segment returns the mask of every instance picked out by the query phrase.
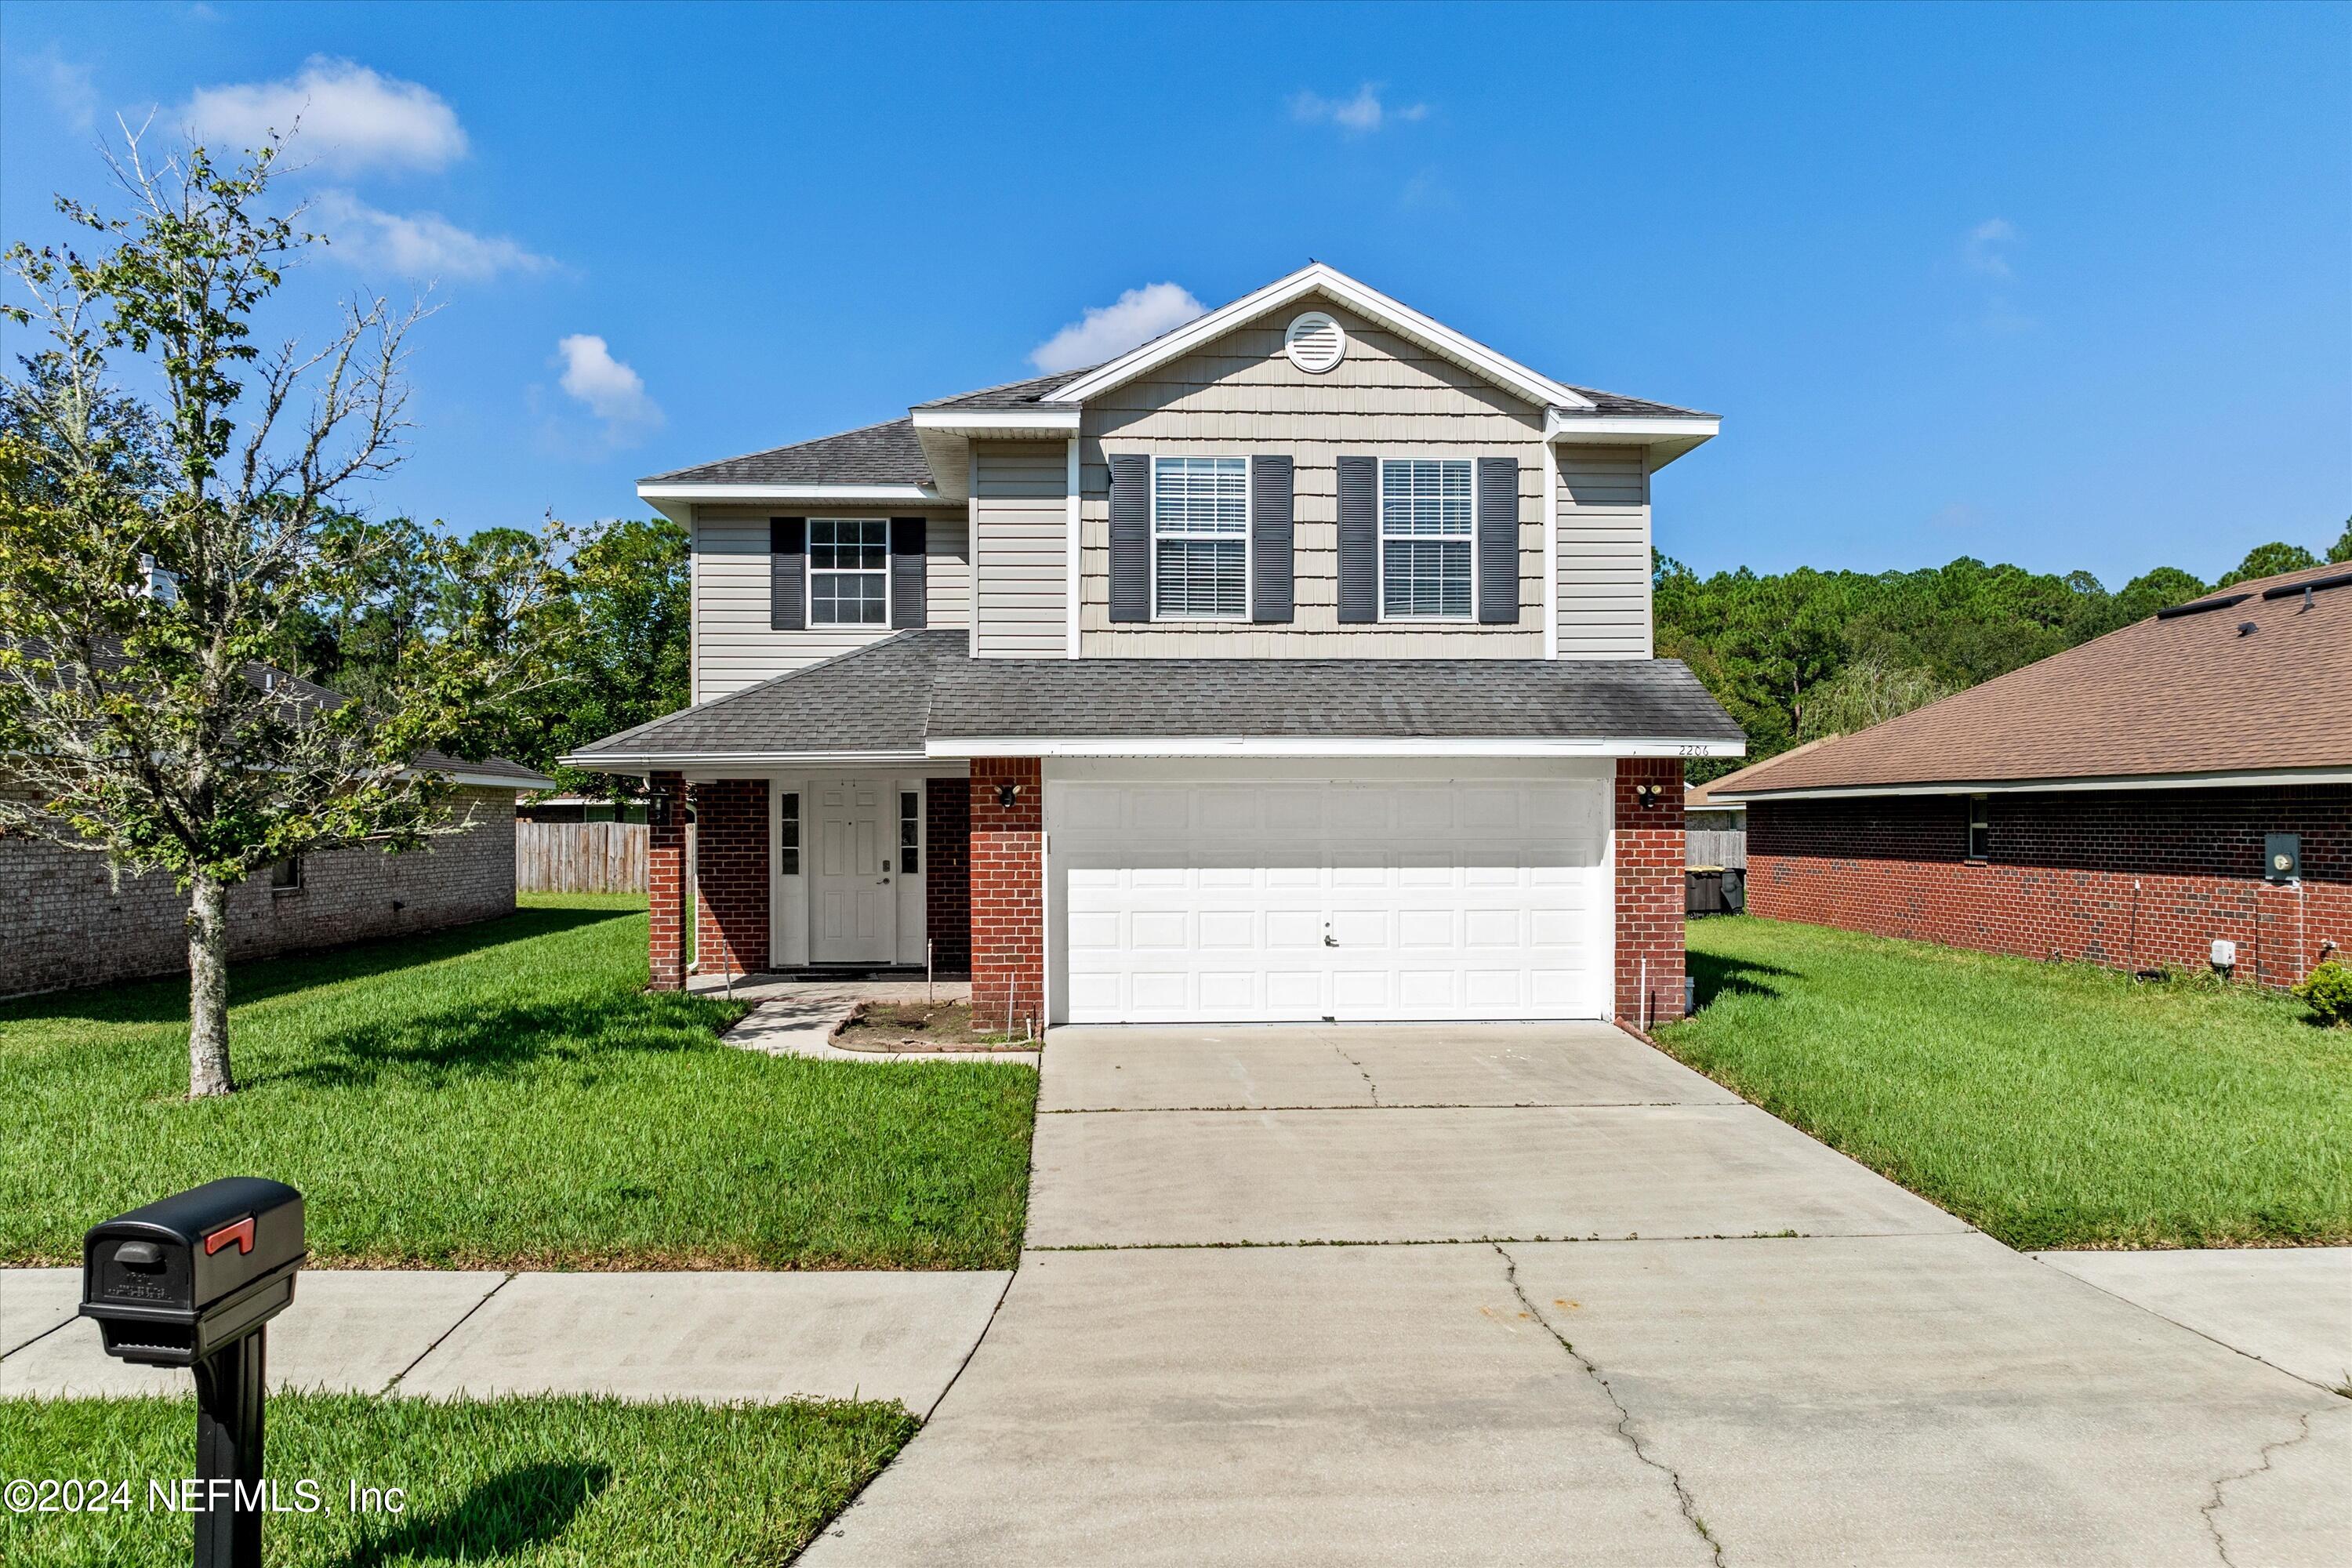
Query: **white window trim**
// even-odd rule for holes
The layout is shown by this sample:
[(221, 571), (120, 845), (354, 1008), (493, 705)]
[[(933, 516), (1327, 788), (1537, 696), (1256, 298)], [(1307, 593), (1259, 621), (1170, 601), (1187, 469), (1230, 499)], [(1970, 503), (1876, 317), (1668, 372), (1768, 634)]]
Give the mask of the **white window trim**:
[[(1477, 458), (1455, 457), (1392, 458), (1376, 458), (1376, 607), (1381, 624), (1457, 626), (1478, 624), (1479, 562), (1478, 535), (1480, 472)], [(1469, 547), (1471, 572), (1469, 608), (1465, 615), (1391, 615), (1387, 611), (1385, 588), (1388, 534), (1386, 528), (1385, 491), (1387, 466), (1393, 461), (1465, 462), (1469, 466), (1471, 484), (1471, 532), (1461, 537)], [(1448, 538), (1454, 536), (1397, 535), (1401, 539)]]
[[(889, 518), (811, 517), (804, 520), (803, 556), (804, 567), (803, 595), (805, 628), (813, 630), (887, 631), (894, 623), (896, 608), (893, 596), (894, 576), (889, 551), (891, 525)], [(883, 618), (878, 622), (818, 621), (813, 582), (819, 570), (864, 575), (877, 575), (872, 569), (817, 568), (814, 564), (814, 527), (818, 522), (866, 524), (879, 521), (882, 524), (885, 559), (879, 573), (885, 588)]]
[[(1149, 585), (1150, 622), (1174, 625), (1223, 624), (1252, 624), (1255, 614), (1254, 591), (1254, 487), (1248, 456), (1222, 453), (1192, 454), (1152, 454), (1150, 458), (1150, 490), (1148, 505)], [(1236, 458), (1243, 465), (1244, 529), (1239, 536), (1243, 548), (1244, 605), (1239, 615), (1202, 615), (1162, 614), (1158, 595), (1158, 490), (1159, 464), (1163, 457)], [(1230, 540), (1232, 535), (1178, 533), (1170, 537)]]

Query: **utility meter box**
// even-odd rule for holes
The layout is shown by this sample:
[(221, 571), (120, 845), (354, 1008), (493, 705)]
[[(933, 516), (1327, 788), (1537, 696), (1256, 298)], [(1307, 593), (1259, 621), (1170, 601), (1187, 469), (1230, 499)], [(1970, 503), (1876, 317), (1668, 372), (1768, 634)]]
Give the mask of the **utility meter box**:
[(2300, 836), (2294, 834), (2273, 833), (2265, 836), (2264, 871), (2265, 879), (2273, 882), (2287, 882), (2300, 879)]
[(99, 1322), (106, 1353), (129, 1362), (171, 1367), (190, 1367), (257, 1330), (289, 1306), (306, 1251), (303, 1199), (292, 1186), (258, 1177), (224, 1178), (141, 1207), (92, 1227), (84, 1237), (85, 1273), (80, 1314)]
[(2236, 943), (2231, 939), (2215, 939), (2211, 942), (2210, 955), (2211, 965), (2216, 969), (2226, 970), (2234, 968), (2237, 961)]

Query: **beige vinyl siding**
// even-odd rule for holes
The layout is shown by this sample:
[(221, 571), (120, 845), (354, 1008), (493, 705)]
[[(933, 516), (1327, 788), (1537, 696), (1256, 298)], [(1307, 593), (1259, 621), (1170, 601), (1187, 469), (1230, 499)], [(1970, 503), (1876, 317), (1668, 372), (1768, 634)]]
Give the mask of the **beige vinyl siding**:
[[(797, 507), (794, 510), (698, 508), (692, 531), (692, 701), (704, 702), (890, 636), (889, 628), (814, 626), (800, 632), (775, 631), (770, 626), (770, 517), (810, 514)], [(927, 529), (926, 614), (931, 626), (968, 625), (971, 597), (966, 519), (955, 512), (931, 512)], [(814, 515), (848, 517), (892, 515), (887, 508), (819, 507)]]
[(1066, 442), (975, 442), (971, 518), (976, 547), (974, 574), (978, 614), (975, 652), (980, 657), (1062, 657), (1066, 656), (1068, 602)]
[[(1087, 656), (1541, 658), (1545, 563), (1541, 409), (1328, 301), (1311, 298), (1285, 307), (1139, 380), (1105, 394), (1085, 410), (1081, 458), (1081, 653)], [(1294, 458), (1296, 619), (1280, 627), (1197, 622), (1112, 626), (1108, 616), (1108, 451), (1207, 456), (1287, 453)], [(1435, 458), (1516, 457), (1519, 465), (1519, 623), (1517, 628), (1475, 623), (1342, 626), (1337, 618), (1337, 457), (1341, 453)], [(1332, 372), (1312, 376), (1295, 368), (1282, 351), (1282, 331), (1291, 317), (1313, 308), (1328, 311), (1348, 331), (1347, 354)]]
[(1563, 446), (1559, 447), (1558, 550), (1559, 652), (1565, 658), (1646, 658), (1652, 656), (1649, 481), (1645, 451), (1642, 448)]

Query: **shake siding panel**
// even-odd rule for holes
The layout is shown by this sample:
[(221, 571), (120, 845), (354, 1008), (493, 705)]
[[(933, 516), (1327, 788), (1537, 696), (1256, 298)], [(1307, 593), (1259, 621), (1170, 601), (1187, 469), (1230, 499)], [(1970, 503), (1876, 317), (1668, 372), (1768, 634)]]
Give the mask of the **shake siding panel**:
[[(1541, 410), (1326, 300), (1291, 305), (1088, 405), (1081, 449), (1081, 652), (1088, 656), (1281, 657), (1541, 657), (1544, 563)], [(1108, 617), (1107, 449), (1158, 455), (1246, 456), (1271, 451), (1293, 458), (1295, 621), (1276, 627), (1115, 625)], [(1514, 457), (1519, 472), (1518, 622), (1504, 625), (1345, 626), (1338, 620), (1336, 458), (1342, 450), (1395, 457)], [(1348, 353), (1337, 368), (1318, 377), (1297, 371), (1282, 353), (1281, 332), (1290, 317), (1307, 309), (1326, 309), (1349, 332)], [(1646, 560), (1624, 565), (1631, 590), (1646, 600)]]

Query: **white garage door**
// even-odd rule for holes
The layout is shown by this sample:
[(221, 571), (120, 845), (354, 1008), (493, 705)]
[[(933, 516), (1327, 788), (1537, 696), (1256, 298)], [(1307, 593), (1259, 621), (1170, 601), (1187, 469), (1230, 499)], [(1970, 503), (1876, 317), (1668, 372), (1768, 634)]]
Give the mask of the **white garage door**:
[(1192, 783), (1057, 781), (1047, 786), (1064, 1015), (1071, 1023), (1600, 1017), (1605, 1005), (1610, 890), (1606, 867), (1607, 793), (1597, 778), (1550, 778), (1469, 782), (1287, 779)]

